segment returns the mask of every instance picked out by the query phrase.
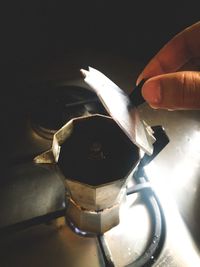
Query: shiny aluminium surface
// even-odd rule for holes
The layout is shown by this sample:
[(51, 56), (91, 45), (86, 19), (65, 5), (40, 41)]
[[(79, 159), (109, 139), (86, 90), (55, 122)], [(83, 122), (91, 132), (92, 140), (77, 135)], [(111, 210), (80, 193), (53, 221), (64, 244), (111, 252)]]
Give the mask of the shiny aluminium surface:
[[(166, 220), (166, 228), (167, 232), (165, 243), (160, 255), (154, 265), (156, 267), (195, 267), (200, 265), (200, 231), (199, 229), (200, 219), (200, 111), (174, 111), (174, 112), (154, 110), (146, 104), (139, 107), (140, 116), (150, 125), (163, 125), (170, 139), (170, 143), (146, 168), (146, 172), (160, 200)], [(5, 239), (1, 239), (0, 246), (1, 249), (0, 266), (12, 266), (17, 263), (20, 266), (68, 266), (77, 267), (81, 266), (102, 267), (104, 264), (97, 240), (94, 238), (88, 238), (82, 237), (72, 232), (70, 228), (64, 224), (59, 227), (53, 223), (35, 226), (28, 229), (11, 235)], [(50, 148), (50, 142), (39, 137), (32, 130), (28, 121), (22, 115), (21, 117), (19, 109), (13, 118), (13, 112), (9, 113), (5, 112), (6, 116), (10, 121), (2, 120), (4, 131), (8, 133), (5, 137), (2, 146), (2, 151), (9, 151), (9, 156), (14, 161), (17, 159), (22, 161), (40, 153)], [(96, 67), (106, 73), (110, 73), (113, 80), (119, 83), (120, 87), (128, 91), (130, 90), (130, 83), (132, 85), (142, 64), (119, 59), (110, 59), (106, 58), (96, 62)], [(133, 246), (126, 253), (134, 254), (138, 251), (131, 249), (137, 246), (136, 242), (132, 243), (135, 234), (140, 236), (140, 242), (144, 241), (145, 237), (140, 235), (139, 232), (141, 221), (137, 225), (135, 220), (132, 230), (130, 223), (130, 230), (131, 234), (126, 241)], [(113, 248), (113, 255), (117, 255), (117, 266), (123, 267), (123, 243), (118, 242)], [(133, 205), (134, 209), (137, 209), (138, 216), (142, 214), (146, 233), (149, 231), (148, 216), (144, 209), (143, 203), (138, 202), (138, 205)], [(113, 228), (111, 233), (106, 234), (107, 243), (112, 247), (114, 236), (119, 236), (118, 228)], [(72, 81), (65, 79), (65, 84), (82, 84), (80, 79), (76, 79)], [(18, 139), (17, 143), (13, 136), (13, 131)], [(20, 139), (24, 130), (27, 133)], [(92, 65), (93, 62), (87, 62), (87, 65)], [(12, 128), (9, 127), (12, 120)], [(128, 223), (124, 218), (124, 222)]]
[(140, 118), (137, 110), (135, 106), (131, 102), (129, 98), (122, 89), (121, 89), (113, 82), (101, 72), (93, 68), (89, 67), (89, 71), (81, 69), (81, 71), (85, 77), (84, 79), (87, 84), (95, 91), (99, 98), (102, 103), (110, 115), (117, 123), (134, 144), (143, 149), (147, 154), (151, 155), (153, 151), (153, 147), (152, 144), (154, 140), (153, 136), (147, 131), (146, 127), (143, 122)]

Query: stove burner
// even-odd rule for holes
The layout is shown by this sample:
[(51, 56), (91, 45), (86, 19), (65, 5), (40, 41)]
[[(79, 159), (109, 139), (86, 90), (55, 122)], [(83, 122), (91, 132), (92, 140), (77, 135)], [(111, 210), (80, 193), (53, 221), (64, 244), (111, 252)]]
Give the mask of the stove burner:
[(52, 139), (54, 133), (59, 129), (66, 123), (73, 118), (96, 113), (101, 114), (107, 114), (103, 106), (98, 100), (96, 94), (82, 87), (74, 86), (59, 86), (54, 88), (46, 89), (42, 90), (42, 93), (34, 97), (31, 105), (30, 116), (31, 123), (33, 130), (42, 137), (48, 139)]

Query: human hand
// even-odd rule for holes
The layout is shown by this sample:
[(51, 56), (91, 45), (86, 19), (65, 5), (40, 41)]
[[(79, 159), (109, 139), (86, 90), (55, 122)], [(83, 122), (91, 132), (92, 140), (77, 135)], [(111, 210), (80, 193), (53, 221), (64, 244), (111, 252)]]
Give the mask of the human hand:
[(200, 22), (199, 22), (187, 28), (178, 34), (161, 49), (158, 53), (147, 65), (137, 79), (137, 84), (143, 79), (148, 79), (143, 86), (142, 91), (143, 96), (152, 108), (170, 109), (168, 110), (187, 109), (200, 109), (200, 74), (199, 70), (200, 64)]

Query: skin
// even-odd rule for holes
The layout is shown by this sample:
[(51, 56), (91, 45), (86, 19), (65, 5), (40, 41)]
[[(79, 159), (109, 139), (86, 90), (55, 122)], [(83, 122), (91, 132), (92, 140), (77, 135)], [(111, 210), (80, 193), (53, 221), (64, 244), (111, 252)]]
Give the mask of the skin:
[(192, 109), (200, 109), (200, 32), (200, 22), (199, 22), (187, 28), (178, 34), (163, 47), (147, 65), (137, 79), (137, 84), (143, 79), (148, 79), (143, 86), (142, 91), (143, 96), (152, 108), (173, 110)]

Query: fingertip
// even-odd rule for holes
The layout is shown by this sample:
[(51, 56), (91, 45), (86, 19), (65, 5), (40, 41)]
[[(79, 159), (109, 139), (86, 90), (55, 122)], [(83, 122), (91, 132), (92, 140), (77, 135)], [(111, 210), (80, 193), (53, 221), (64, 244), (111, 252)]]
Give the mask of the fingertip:
[(162, 75), (157, 76), (149, 79), (145, 82), (142, 88), (142, 94), (144, 98), (149, 104), (151, 107), (155, 108), (171, 110), (192, 109), (200, 109), (200, 104), (199, 98), (200, 100), (200, 76), (198, 72), (193, 72), (189, 71), (187, 72), (179, 72)]
[(151, 106), (155, 108), (157, 108), (162, 101), (162, 97), (161, 90), (160, 82), (158, 80), (150, 79), (144, 83), (144, 84), (142, 88), (142, 94), (144, 98), (149, 104)]

